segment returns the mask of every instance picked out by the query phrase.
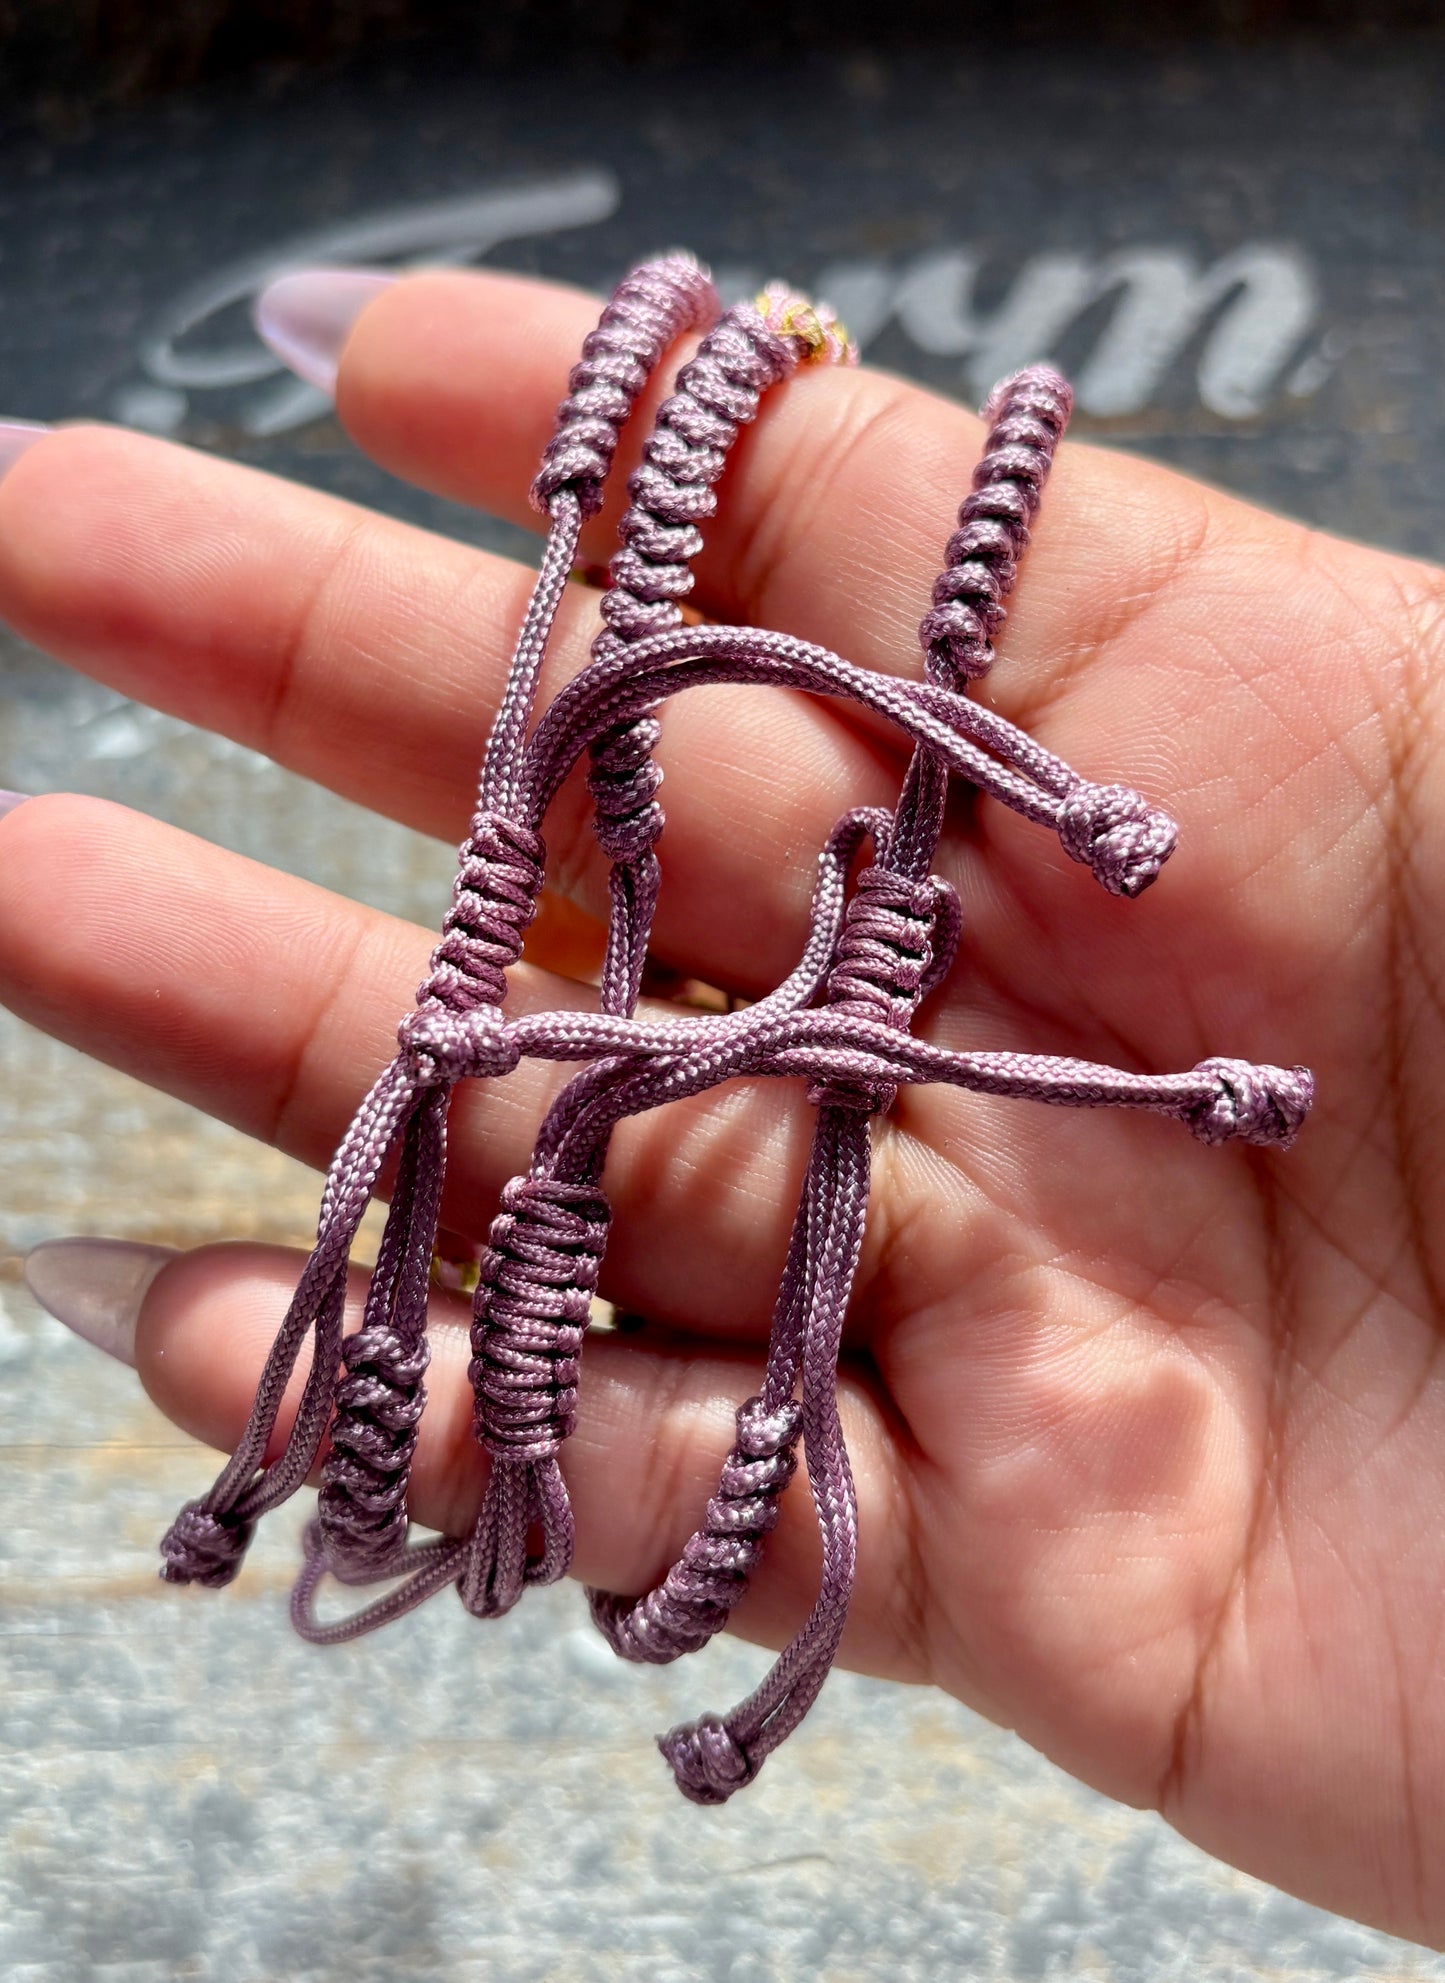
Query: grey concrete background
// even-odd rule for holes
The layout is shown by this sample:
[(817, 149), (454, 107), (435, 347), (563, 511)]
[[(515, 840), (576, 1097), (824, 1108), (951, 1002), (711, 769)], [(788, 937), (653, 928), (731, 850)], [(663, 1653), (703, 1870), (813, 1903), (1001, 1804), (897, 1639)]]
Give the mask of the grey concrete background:
[[(587, 1631), (576, 1591), (545, 1593), (485, 1630), (444, 1603), (359, 1646), (321, 1655), (290, 1638), (283, 1613), (295, 1534), (267, 1532), (240, 1586), (215, 1598), (163, 1590), (153, 1575), (155, 1537), (212, 1465), (147, 1407), (131, 1378), (69, 1340), (20, 1290), (19, 1257), (40, 1238), (82, 1230), (187, 1243), (234, 1234), (304, 1242), (315, 1183), (295, 1165), (0, 1017), (0, 1976), (23, 1981), (236, 1979), (840, 1979), (1202, 1979), (1445, 1978), (1445, 1961), (1306, 1908), (1204, 1858), (1153, 1818), (1114, 1808), (943, 1698), (835, 1676), (810, 1722), (749, 1795), (716, 1814), (677, 1801), (647, 1738), (702, 1700), (733, 1698), (761, 1657), (731, 1643), (666, 1674), (621, 1668)], [(1438, 555), (1444, 530), (1441, 45), (1429, 39), (1354, 47), (1266, 40), (1137, 54), (1073, 42), (980, 61), (976, 46), (802, 56), (762, 70), (656, 61), (496, 69), (422, 47), (99, 113), (44, 105), (0, 135), (0, 405), (17, 416), (126, 418), (500, 546), (516, 538), (399, 486), (355, 456), (325, 412), (267, 371), (243, 312), (262, 269), (299, 255), (477, 258), (600, 284), (641, 252), (686, 241), (737, 282), (775, 271), (838, 290), (880, 361), (971, 396), (1000, 356), (1052, 352), (1084, 386), (1082, 427), (1341, 530)], [(252, 756), (98, 690), (5, 637), (0, 645), (0, 784), (98, 791), (431, 925), (446, 898), (448, 852), (373, 821)]]

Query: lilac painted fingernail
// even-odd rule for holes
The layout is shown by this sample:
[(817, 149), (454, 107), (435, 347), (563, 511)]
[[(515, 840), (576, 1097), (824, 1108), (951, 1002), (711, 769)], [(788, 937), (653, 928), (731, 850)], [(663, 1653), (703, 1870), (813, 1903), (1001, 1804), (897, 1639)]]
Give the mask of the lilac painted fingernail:
[(0, 820), (24, 802), (31, 795), (0, 789)]
[(298, 376), (329, 394), (334, 392), (339, 357), (353, 325), (365, 305), (395, 282), (396, 276), (381, 271), (356, 269), (319, 269), (287, 273), (276, 278), (261, 291), (254, 308), (255, 329), (271, 350)]
[(48, 1312), (79, 1337), (133, 1368), (136, 1325), (145, 1295), (163, 1266), (178, 1255), (175, 1248), (145, 1243), (103, 1238), (75, 1237), (44, 1242), (29, 1252), (24, 1264), (26, 1282), (33, 1296)]
[(12, 420), (0, 420), (0, 478), (4, 475), (19, 457), (35, 444), (53, 431), (50, 426), (40, 423)]

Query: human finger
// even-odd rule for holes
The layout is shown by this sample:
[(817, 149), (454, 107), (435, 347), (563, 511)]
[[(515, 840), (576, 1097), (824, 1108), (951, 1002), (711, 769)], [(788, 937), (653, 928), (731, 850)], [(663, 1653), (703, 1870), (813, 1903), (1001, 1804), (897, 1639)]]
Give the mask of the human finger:
[[(479, 761), (533, 575), (523, 567), (282, 481), (150, 438), (100, 428), (61, 431), (29, 450), (0, 487), (0, 614), (38, 644), (123, 692), (262, 751), (298, 772), (424, 831), (459, 839), (472, 803)], [(660, 953), (691, 974), (746, 991), (765, 989), (787, 970), (802, 936), (814, 853), (845, 806), (886, 801), (898, 775), (886, 744), (856, 731), (820, 702), (723, 686), (669, 704), (658, 756), (667, 780), (666, 875), (656, 935)], [(606, 866), (593, 834), (591, 800), (580, 776), (565, 789), (546, 820), (553, 882), (597, 913), (606, 907)], [(595, 593), (569, 587), (542, 692), (544, 699), (583, 664), (596, 623)]]
[[(1329, 857), (1366, 802), (1388, 787), (1397, 755), (1379, 686), (1399, 673), (1401, 655), (1436, 646), (1440, 574), (1331, 541), (1132, 456), (1068, 445), (1059, 452), (1013, 599), (997, 665), (976, 693), (1094, 776), (1122, 776), (1177, 812), (1191, 845), (1210, 844), (1212, 900), (1227, 894), (1266, 941), (1282, 897), (1306, 906), (1316, 928), (1346, 912), (1342, 865)], [(698, 602), (716, 618), (759, 623), (821, 643), (879, 671), (913, 673), (920, 665), (916, 631), (981, 444), (981, 422), (939, 396), (879, 373), (811, 367), (790, 380), (735, 449), (698, 564)], [(407, 278), (374, 299), (356, 320), (341, 353), (337, 405), (359, 445), (413, 480), (522, 519), (531, 462), (554, 417), (550, 386), (594, 304), (572, 292), (511, 277), (450, 271)], [(1179, 956), (1194, 967), (1188, 933), (1201, 919), (1177, 869), (1167, 891), (1184, 937)], [(621, 489), (591, 542), (602, 556)], [(1003, 821), (997, 846), (1009, 851), (1027, 836)]]
[[(876, 370), (808, 367), (775, 394), (738, 444), (698, 566), (698, 604), (718, 618), (772, 626), (839, 649), (867, 666), (912, 673), (920, 665), (915, 633), (984, 433), (974, 413), (919, 387)], [(434, 271), (408, 276), (366, 301), (339, 351), (337, 410), (360, 447), (408, 480), (515, 521), (540, 525), (527, 493), (555, 416), (559, 387), (597, 310), (595, 300), (569, 288), (489, 271)], [(1046, 508), (1047, 555), (1032, 558), (1028, 631), (1010, 633), (1010, 669), (1017, 676), (1035, 645), (1079, 649), (1126, 600), (1169, 588), (1203, 545), (1214, 504), (1229, 509), (1228, 499), (1132, 458), (1069, 449), (1063, 493), (1056, 485)], [(586, 539), (595, 556), (606, 557), (626, 494), (625, 474), (668, 382), (665, 369), (628, 429), (603, 509)]]
[[(397, 1015), (408, 1008), (434, 940), (423, 931), (126, 810), (94, 799), (49, 797), (23, 803), (0, 824), (0, 995), (22, 1018), (318, 1167), (327, 1163), (362, 1095), (394, 1052)], [(622, 1126), (614, 1139), (605, 1180), (616, 1210), (603, 1283), (610, 1297), (681, 1326), (755, 1340), (765, 1335), (807, 1128), (792, 1084), (773, 1082), (684, 1101)], [(464, 1083), (454, 1104), (444, 1225), (463, 1234), (484, 1234), (504, 1182), (527, 1168), (538, 1124), (566, 1071), (527, 1060), (506, 1080)], [(523, 964), (513, 974), (509, 1011), (555, 1010), (595, 1003), (591, 990)]]
[[(735, 1409), (760, 1386), (761, 1363), (690, 1338), (646, 1330), (628, 1335), (594, 1330), (584, 1353), (577, 1426), (562, 1455), (577, 1523), (576, 1574), (588, 1583), (624, 1594), (642, 1593), (662, 1577), (699, 1521), (733, 1437)], [(250, 1408), (259, 1371), (303, 1264), (301, 1255), (274, 1247), (233, 1244), (178, 1255), (149, 1285), (136, 1327), (134, 1360), (152, 1399), (181, 1427), (223, 1451), (234, 1446)], [(907, 1583), (891, 1560), (909, 1532), (895, 1505), (906, 1488), (904, 1466), (866, 1380), (849, 1371), (839, 1395), (860, 1497), (860, 1522), (867, 1539), (847, 1653), (853, 1663), (918, 1679), (922, 1648), (905, 1634), (896, 1599)], [(434, 1292), (430, 1317), (431, 1362), (412, 1480), (411, 1509), (418, 1522), (454, 1534), (467, 1532), (481, 1499), (488, 1464), (473, 1435), (466, 1305), (457, 1298)], [(799, 1481), (770, 1540), (755, 1586), (736, 1615), (739, 1629), (772, 1645), (784, 1643), (809, 1607), (818, 1576), (817, 1538), (805, 1485)], [(346, 1329), (360, 1326), (366, 1276), (351, 1274)], [(276, 1432), (283, 1439), (306, 1372), (294, 1377)]]

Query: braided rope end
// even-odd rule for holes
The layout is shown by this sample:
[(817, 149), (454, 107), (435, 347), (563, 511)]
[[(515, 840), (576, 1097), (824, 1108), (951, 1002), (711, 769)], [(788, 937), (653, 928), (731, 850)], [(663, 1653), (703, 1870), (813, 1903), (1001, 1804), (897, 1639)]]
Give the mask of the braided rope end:
[(406, 1013), (397, 1028), (398, 1047), (419, 1087), (452, 1086), (465, 1078), (502, 1077), (514, 1071), (521, 1059), (521, 1049), (508, 1023), (496, 1005), (483, 1005), (459, 1014), (434, 999)]
[(1123, 785), (1095, 785), (1081, 780), (1062, 800), (1056, 825), (1062, 846), (1072, 859), (1091, 868), (1097, 880), (1109, 893), (1132, 900), (1153, 884), (1177, 844), (1179, 825), (1165, 812), (1148, 804), (1139, 793)]
[(707, 1713), (691, 1724), (680, 1725), (658, 1739), (657, 1747), (671, 1768), (679, 1790), (692, 1802), (703, 1805), (721, 1805), (756, 1778), (762, 1759), (753, 1760), (720, 1717)]
[(162, 1580), (177, 1585), (195, 1583), (208, 1588), (221, 1588), (235, 1579), (254, 1532), (255, 1522), (213, 1512), (198, 1501), (185, 1504), (161, 1541), (162, 1566), (159, 1573)]
[(1287, 1149), (1293, 1143), (1314, 1100), (1314, 1079), (1310, 1070), (1301, 1066), (1285, 1068), (1268, 1064), (1259, 1065), (1223, 1057), (1212, 1057), (1200, 1063), (1194, 1072), (1212, 1079), (1215, 1092), (1185, 1115), (1186, 1124), (1199, 1141), (1212, 1146), (1237, 1138), (1251, 1145)]

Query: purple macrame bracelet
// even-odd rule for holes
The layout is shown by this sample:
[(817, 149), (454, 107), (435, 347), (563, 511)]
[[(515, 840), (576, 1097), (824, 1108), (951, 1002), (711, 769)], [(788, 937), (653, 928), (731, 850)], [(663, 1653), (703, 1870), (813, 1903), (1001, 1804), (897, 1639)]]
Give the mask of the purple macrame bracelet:
[[(1049, 828), (1109, 892), (1131, 898), (1152, 883), (1175, 845), (1175, 823), (1126, 786), (1093, 784), (961, 692), (986, 670), (1071, 400), (1066, 383), (1042, 365), (1003, 381), (987, 402), (988, 440), (920, 630), (925, 680), (889, 680), (808, 643), (760, 629), (685, 625), (681, 610), (730, 448), (768, 390), (804, 361), (850, 362), (854, 355), (832, 315), (780, 286), (721, 314), (706, 273), (680, 254), (635, 268), (611, 297), (574, 370), (532, 496), (550, 521), (541, 566), (486, 752), (477, 804), (441, 936), (392, 1060), (364, 1100), (327, 1174), (315, 1245), (265, 1366), (241, 1443), (208, 1494), (183, 1508), (162, 1543), (165, 1579), (221, 1586), (235, 1576), (258, 1519), (301, 1486), (331, 1433), (291, 1615), (310, 1641), (336, 1644), (401, 1615), (449, 1583), (476, 1616), (496, 1616), (570, 1568), (574, 1525), (558, 1455), (575, 1422), (581, 1352), (611, 1216), (601, 1181), (612, 1130), (623, 1119), (740, 1076), (803, 1076), (816, 1114), (811, 1154), (782, 1273), (761, 1392), (741, 1405), (716, 1492), (674, 1567), (641, 1597), (589, 1591), (593, 1619), (621, 1657), (664, 1663), (707, 1643), (745, 1592), (803, 1447), (823, 1542), (822, 1587), (811, 1615), (756, 1692), (730, 1712), (672, 1730), (659, 1744), (688, 1798), (718, 1804), (747, 1782), (809, 1710), (836, 1654), (855, 1574), (857, 1507), (836, 1402), (836, 1367), (870, 1191), (870, 1116), (888, 1110), (900, 1084), (927, 1082), (1075, 1107), (1129, 1106), (1178, 1117), (1200, 1141), (1289, 1145), (1313, 1098), (1309, 1072), (1213, 1058), (1184, 1074), (1150, 1077), (1068, 1059), (945, 1051), (911, 1037), (913, 1013), (950, 967), (961, 932), (956, 896), (932, 870), (951, 775)], [(914, 743), (897, 807), (845, 813), (822, 851), (804, 955), (784, 983), (743, 1011), (644, 1021), (634, 1016), (660, 881), (656, 707), (686, 687), (715, 682), (761, 683), (850, 699), (895, 723)], [(481, 1509), (468, 1536), (408, 1541), (407, 1486), (425, 1394), (427, 1297), (445, 1163), (448, 1100), (460, 1080), (505, 1076), (526, 1056), (581, 1064), (542, 1122), (530, 1171), (507, 1184), (481, 1265), (472, 1332), (475, 1432), (492, 1463)], [(597, 1011), (504, 1018), (500, 1008), (543, 882), (545, 810), (585, 751), (599, 843), (611, 863), (609, 932)], [(630, 488), (591, 660), (531, 725), (541, 665), (584, 520), (598, 511), (622, 427), (670, 346), (689, 329), (705, 334), (658, 413)], [(347, 1265), (356, 1230), (392, 1152), (397, 1176), (359, 1331), (341, 1335)], [(313, 1597), (324, 1576), (390, 1589), (337, 1625), (316, 1622)], [(283, 1449), (265, 1459), (286, 1384), (309, 1338), (311, 1370)]]

